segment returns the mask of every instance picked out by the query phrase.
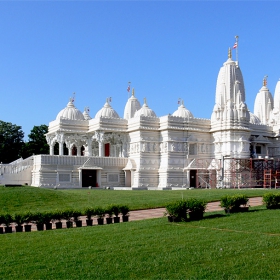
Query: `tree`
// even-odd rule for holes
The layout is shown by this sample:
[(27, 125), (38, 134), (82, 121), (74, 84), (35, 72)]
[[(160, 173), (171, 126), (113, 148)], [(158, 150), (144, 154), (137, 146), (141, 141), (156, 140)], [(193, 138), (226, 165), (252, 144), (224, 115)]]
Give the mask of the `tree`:
[(45, 135), (48, 131), (48, 127), (45, 125), (41, 125), (39, 126), (34, 126), (29, 135), (28, 136), (29, 138), (27, 143), (26, 141), (22, 154), (24, 158), (31, 156), (34, 154), (36, 155), (39, 154), (48, 154), (49, 152), (49, 147), (47, 143)]
[(11, 123), (2, 121), (0, 119), (0, 162), (7, 163), (9, 163), (13, 161), (18, 159), (21, 155), (21, 152), (24, 145), (23, 138), (24, 138), (24, 134), (21, 128), (22, 127)]

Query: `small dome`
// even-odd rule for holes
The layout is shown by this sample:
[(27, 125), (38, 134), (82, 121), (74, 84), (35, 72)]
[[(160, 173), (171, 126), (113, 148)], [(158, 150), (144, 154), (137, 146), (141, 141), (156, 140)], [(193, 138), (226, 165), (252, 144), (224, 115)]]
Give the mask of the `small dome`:
[(249, 111), (250, 117), (250, 123), (255, 124), (261, 124), (261, 122), (259, 118), (254, 114), (250, 112)]
[(107, 100), (102, 109), (101, 109), (96, 113), (95, 118), (105, 117), (110, 118), (120, 118), (118, 114), (111, 106), (108, 101), (108, 98)]
[(57, 120), (61, 119), (76, 120), (85, 120), (85, 119), (82, 113), (74, 106), (72, 98), (71, 98), (66, 107), (67, 108), (65, 108), (59, 112), (56, 118)]
[(124, 119), (128, 119), (127, 120), (133, 117), (136, 111), (141, 109), (141, 107), (140, 103), (136, 97), (134, 95), (134, 88), (132, 91), (132, 95), (128, 100), (125, 107), (124, 112)]
[(193, 116), (191, 112), (185, 108), (183, 101), (182, 103), (178, 108), (172, 115), (173, 116), (187, 118), (193, 118)]
[(89, 114), (89, 109), (87, 106), (84, 110), (83, 115), (85, 119), (86, 120), (90, 120), (91, 118)]
[(134, 117), (144, 116), (149, 117), (156, 117), (156, 116), (155, 112), (151, 109), (150, 109), (146, 103), (146, 99), (144, 99), (144, 103), (141, 109), (137, 111), (136, 110)]

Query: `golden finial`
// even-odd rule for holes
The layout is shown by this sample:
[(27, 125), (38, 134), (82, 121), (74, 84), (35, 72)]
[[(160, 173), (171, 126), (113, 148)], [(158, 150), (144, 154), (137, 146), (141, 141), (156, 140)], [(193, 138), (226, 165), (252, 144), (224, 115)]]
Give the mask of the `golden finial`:
[(228, 58), (232, 58), (232, 55), (231, 48), (229, 48), (228, 53)]
[(132, 96), (134, 96), (135, 95), (135, 91), (133, 87), (132, 92)]
[(268, 76), (266, 76), (268, 75), (264, 76), (263, 81), (263, 86), (267, 86), (267, 80)]

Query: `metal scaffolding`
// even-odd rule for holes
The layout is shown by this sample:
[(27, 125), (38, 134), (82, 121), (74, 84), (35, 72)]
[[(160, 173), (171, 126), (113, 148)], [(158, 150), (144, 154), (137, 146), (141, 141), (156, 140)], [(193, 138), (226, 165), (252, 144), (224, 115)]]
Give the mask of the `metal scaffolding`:
[(201, 183), (203, 187), (210, 188), (276, 188), (280, 187), (280, 158), (257, 158), (243, 159), (224, 157), (221, 159), (194, 159), (188, 164), (187, 170), (196, 170), (196, 175), (197, 179), (196, 181)]

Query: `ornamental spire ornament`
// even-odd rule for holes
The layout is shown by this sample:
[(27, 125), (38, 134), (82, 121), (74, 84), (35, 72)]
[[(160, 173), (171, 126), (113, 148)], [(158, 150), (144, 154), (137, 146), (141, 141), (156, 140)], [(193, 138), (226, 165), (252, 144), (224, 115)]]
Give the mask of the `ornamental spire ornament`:
[(264, 76), (263, 81), (263, 86), (265, 86), (266, 88), (267, 84), (267, 80), (268, 76), (266, 76), (268, 75)]

